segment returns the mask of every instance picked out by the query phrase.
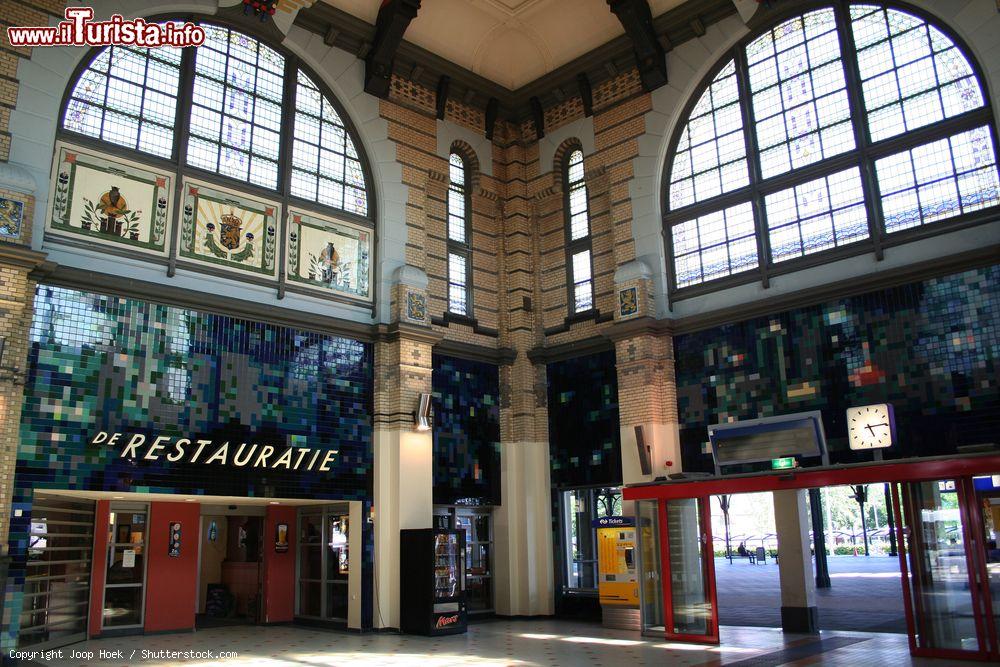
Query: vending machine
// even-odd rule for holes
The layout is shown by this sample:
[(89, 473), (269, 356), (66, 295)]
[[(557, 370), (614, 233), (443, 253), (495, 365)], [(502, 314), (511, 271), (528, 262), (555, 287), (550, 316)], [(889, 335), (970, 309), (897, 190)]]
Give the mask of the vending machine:
[(439, 529), (410, 529), (401, 531), (400, 578), (401, 607), (400, 630), (411, 634), (438, 635), (462, 633), (467, 631), (467, 619), (465, 585), (465, 562), (466, 548), (464, 531)]

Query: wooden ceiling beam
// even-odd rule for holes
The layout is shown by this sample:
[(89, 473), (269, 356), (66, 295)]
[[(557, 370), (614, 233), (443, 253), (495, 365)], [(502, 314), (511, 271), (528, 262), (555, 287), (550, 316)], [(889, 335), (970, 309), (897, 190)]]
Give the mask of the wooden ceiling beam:
[(420, 8), (420, 0), (385, 0), (380, 8), (376, 22), (374, 41), (365, 58), (365, 91), (380, 98), (388, 98), (396, 53), (402, 43), (405, 32), (413, 18), (415, 18)]
[(607, 0), (609, 7), (621, 23), (632, 45), (643, 88), (650, 92), (666, 84), (668, 79), (667, 74), (666, 55), (654, 27), (652, 14), (647, 0)]

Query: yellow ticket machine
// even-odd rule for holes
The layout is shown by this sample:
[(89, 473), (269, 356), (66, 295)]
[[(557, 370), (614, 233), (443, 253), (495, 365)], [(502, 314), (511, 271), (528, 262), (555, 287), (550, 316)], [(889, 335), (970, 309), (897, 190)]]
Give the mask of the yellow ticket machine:
[[(624, 619), (637, 615), (639, 599), (635, 521), (630, 517), (604, 517), (593, 520), (593, 524), (597, 531), (598, 559), (598, 593), (606, 625), (620, 626)], [(627, 611), (633, 609), (637, 612)]]

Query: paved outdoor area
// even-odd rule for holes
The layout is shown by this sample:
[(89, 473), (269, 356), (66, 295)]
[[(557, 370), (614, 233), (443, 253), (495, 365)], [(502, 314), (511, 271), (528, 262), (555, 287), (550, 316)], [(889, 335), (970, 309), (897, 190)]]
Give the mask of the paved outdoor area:
[[(774, 667), (781, 665), (834, 665), (852, 667), (859, 665), (943, 665), (934, 661), (910, 660), (905, 636), (853, 633), (824, 633), (819, 636), (785, 635), (778, 630), (761, 628), (722, 628), (722, 647), (671, 643), (630, 632), (607, 630), (598, 625), (552, 620), (498, 620), (471, 625), (468, 634), (437, 638), (427, 638), (389, 634), (365, 635), (282, 626), (217, 628), (192, 633), (109, 639), (87, 642), (63, 649), (64, 657), (43, 664), (60, 667), (141, 665), (145, 667), (205, 667), (236, 664), (260, 667), (381, 667), (470, 665), (480, 667), (535, 667), (605, 665), (612, 667), (681, 666)], [(142, 651), (202, 652), (201, 658), (144, 658)], [(100, 650), (120, 653), (103, 660), (96, 656)], [(219, 657), (223, 651), (235, 652), (236, 656)]]
[[(820, 629), (831, 630), (906, 633), (906, 627), (898, 558), (883, 556), (832, 556), (828, 558), (832, 588), (816, 590)], [(731, 565), (728, 560), (719, 558), (715, 563), (721, 624), (739, 626), (780, 627), (780, 593), (778, 565), (770, 559), (763, 565), (750, 564), (746, 559), (735, 559)]]

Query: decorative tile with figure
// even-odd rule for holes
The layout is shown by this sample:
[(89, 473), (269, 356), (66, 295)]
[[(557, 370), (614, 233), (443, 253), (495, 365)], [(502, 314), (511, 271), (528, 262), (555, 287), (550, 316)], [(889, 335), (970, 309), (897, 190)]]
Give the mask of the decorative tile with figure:
[(135, 162), (110, 158), (65, 144), (59, 144), (56, 151), (47, 228), (50, 234), (70, 236), (93, 243), (165, 256), (169, 223), (172, 211), (173, 179), (168, 173), (160, 173)]
[(372, 231), (357, 225), (292, 209), (289, 213), (287, 245), (288, 250), (287, 267), (287, 277), (291, 287), (296, 285), (328, 293), (337, 293), (352, 297), (370, 300), (370, 266)]

